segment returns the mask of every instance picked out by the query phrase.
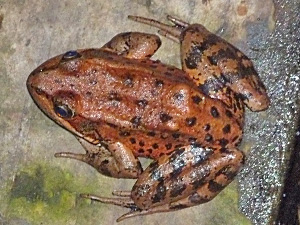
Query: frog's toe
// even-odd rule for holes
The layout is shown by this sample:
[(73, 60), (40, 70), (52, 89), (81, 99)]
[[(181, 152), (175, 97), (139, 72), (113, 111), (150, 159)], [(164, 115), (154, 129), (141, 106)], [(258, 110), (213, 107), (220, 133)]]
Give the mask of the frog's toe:
[(131, 197), (131, 191), (113, 191), (112, 194), (114, 196), (127, 197)]
[(95, 195), (87, 194), (80, 194), (80, 197), (90, 199), (95, 201), (99, 201), (99, 202), (107, 204), (111, 204), (124, 207), (126, 208), (130, 208), (132, 210), (136, 210), (137, 208), (137, 207), (130, 196), (124, 196), (124, 197), (120, 195), (119, 197), (104, 197)]
[(182, 29), (188, 27), (190, 24), (173, 16), (169, 15), (167, 15), (167, 19), (172, 22), (172, 23), (178, 27), (181, 27)]
[(143, 216), (152, 214), (157, 213), (167, 212), (177, 210), (175, 209), (171, 209), (169, 204), (165, 204), (165, 205), (158, 206), (153, 208), (145, 209), (139, 209), (138, 207), (134, 208), (131, 209), (131, 211), (123, 215), (117, 219), (117, 222), (119, 222), (126, 219), (138, 216)]

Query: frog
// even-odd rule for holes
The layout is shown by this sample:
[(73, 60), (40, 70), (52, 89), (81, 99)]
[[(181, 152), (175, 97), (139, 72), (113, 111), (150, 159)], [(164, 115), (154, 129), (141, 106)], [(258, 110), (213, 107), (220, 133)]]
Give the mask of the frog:
[[(138, 16), (127, 16), (132, 20), (158, 28), (159, 34), (180, 44), (181, 69), (151, 58), (161, 45), (161, 39), (155, 34), (136, 32), (127, 32), (118, 34), (100, 48), (72, 50), (52, 58), (38, 66), (27, 78), (27, 88), (36, 105), (51, 119), (74, 135), (85, 149), (85, 153), (57, 152), (54, 157), (75, 159), (87, 163), (103, 175), (115, 178), (137, 179), (131, 190), (112, 191), (112, 197), (106, 197), (82, 193), (81, 197), (100, 202), (128, 208), (129, 212), (118, 218), (118, 222), (128, 218), (164, 212), (169, 212), (194, 206), (210, 201), (232, 181), (244, 163), (245, 155), (238, 147), (242, 139), (244, 122), (245, 106), (254, 112), (267, 109), (270, 103), (265, 87), (258, 75), (250, 59), (235, 47), (220, 37), (210, 32), (202, 24), (190, 24), (173, 16), (166, 16), (172, 24), (165, 24), (156, 20)], [(144, 169), (140, 162), (140, 157), (152, 159), (151, 163)]]

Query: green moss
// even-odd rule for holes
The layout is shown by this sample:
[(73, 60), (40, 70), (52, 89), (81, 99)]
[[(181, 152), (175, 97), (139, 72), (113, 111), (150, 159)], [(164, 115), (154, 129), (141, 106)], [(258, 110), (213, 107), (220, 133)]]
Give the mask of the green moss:
[[(57, 168), (50, 167), (45, 165), (39, 165), (26, 168), (19, 172), (15, 178), (9, 197), (8, 206), (5, 215), (6, 218), (22, 218), (34, 224), (65, 224), (77, 219), (78, 212), (90, 207), (90, 201), (79, 197), (79, 193), (83, 192), (90, 193), (95, 193), (95, 190), (99, 187), (97, 182), (86, 182), (84, 177), (75, 177), (70, 173)], [(100, 210), (103, 205), (99, 204), (96, 208), (94, 205), (95, 210)]]
[(211, 214), (211, 218), (207, 221), (210, 221), (210, 224), (232, 224), (247, 225), (251, 225), (251, 223), (238, 209), (238, 196), (236, 180), (228, 186), (215, 198), (214, 203), (214, 212), (217, 212)]

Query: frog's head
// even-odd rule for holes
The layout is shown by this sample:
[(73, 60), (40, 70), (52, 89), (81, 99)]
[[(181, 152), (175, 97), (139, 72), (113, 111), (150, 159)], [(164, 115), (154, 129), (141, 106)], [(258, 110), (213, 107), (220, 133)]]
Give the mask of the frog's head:
[(83, 132), (78, 132), (78, 126), (84, 122), (85, 118), (81, 116), (84, 104), (88, 105), (81, 97), (84, 88), (86, 80), (86, 73), (88, 73), (86, 66), (83, 60), (82, 54), (84, 54), (83, 50), (81, 51), (70, 51), (62, 55), (60, 55), (50, 59), (42, 64), (29, 75), (27, 82), (27, 87), (31, 96), (40, 109), (53, 120), (63, 127), (80, 137), (84, 136)]

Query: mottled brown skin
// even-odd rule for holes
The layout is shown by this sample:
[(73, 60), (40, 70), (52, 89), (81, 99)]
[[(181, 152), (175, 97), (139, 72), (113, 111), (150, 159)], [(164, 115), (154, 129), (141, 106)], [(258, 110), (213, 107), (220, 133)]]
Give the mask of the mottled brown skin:
[[(233, 179), (243, 162), (243, 155), (236, 147), (241, 140), (244, 117), (244, 104), (254, 111), (266, 109), (269, 103), (265, 89), (255, 71), (250, 60), (230, 44), (209, 32), (201, 25), (190, 25), (173, 17), (168, 17), (176, 26), (170, 26), (141, 17), (130, 17), (131, 19), (158, 27), (161, 34), (181, 43), (182, 61), (183, 70), (149, 59), (161, 45), (160, 39), (155, 35), (132, 32), (119, 34), (100, 49), (86, 49), (68, 52), (48, 60), (31, 73), (27, 81), (28, 90), (37, 104), (49, 117), (74, 134), (86, 150), (86, 154), (76, 154), (69, 152), (56, 153), (56, 157), (73, 158), (88, 163), (104, 175), (119, 178), (136, 178), (137, 181), (131, 192), (114, 192), (115, 198), (108, 198), (85, 194), (81, 195), (87, 198), (130, 208), (132, 211), (120, 217), (118, 221), (135, 216), (175, 210), (200, 204), (211, 200)], [(146, 157), (154, 160), (144, 172), (137, 157)]]

